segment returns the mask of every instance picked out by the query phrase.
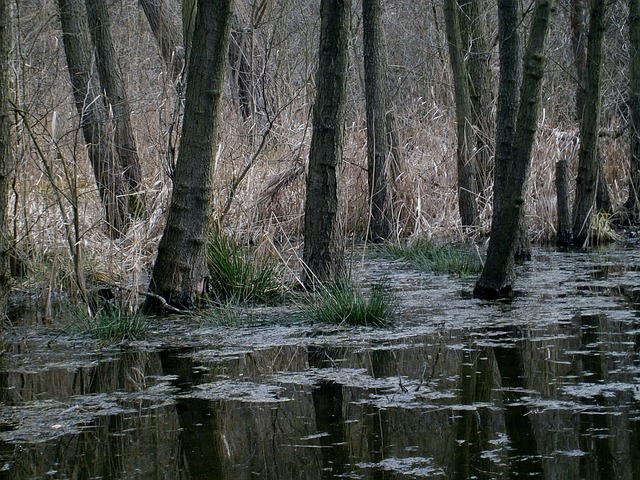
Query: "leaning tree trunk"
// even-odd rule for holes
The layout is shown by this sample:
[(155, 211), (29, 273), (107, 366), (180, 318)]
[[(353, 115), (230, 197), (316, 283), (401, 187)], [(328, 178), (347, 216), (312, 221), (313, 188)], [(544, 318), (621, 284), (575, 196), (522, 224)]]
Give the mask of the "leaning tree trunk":
[(630, 46), (629, 89), (629, 107), (631, 119), (630, 154), (629, 183), (629, 190), (628, 197), (624, 205), (628, 221), (632, 225), (640, 225), (640, 0), (629, 0), (629, 28)]
[(107, 112), (103, 102), (97, 101), (101, 96), (95, 76), (92, 72), (93, 58), (85, 8), (82, 0), (58, 0), (65, 52), (77, 109), (80, 116), (82, 129), (94, 175), (101, 199), (105, 209), (106, 219), (111, 237), (117, 237), (126, 231), (129, 223), (129, 214), (127, 202), (127, 190), (120, 167), (113, 155), (107, 124)]
[(386, 46), (382, 21), (382, 0), (362, 0), (363, 28), (363, 45), (367, 135), (368, 178), (371, 239), (375, 242), (388, 241), (394, 234), (392, 205), (392, 188), (388, 161), (390, 150), (387, 122), (387, 99), (388, 95)]
[(112, 114), (112, 121), (114, 125), (114, 146), (128, 189), (129, 211), (136, 216), (144, 214), (145, 209), (144, 190), (141, 167), (130, 117), (130, 108), (123, 78), (111, 34), (107, 6), (105, 0), (85, 0), (86, 5), (89, 27), (95, 50), (95, 58), (101, 86), (108, 109)]
[[(8, 189), (12, 172), (11, 137), (10, 94), (11, 72), (10, 55), (12, 42), (11, 15), (10, 0), (0, 0), (0, 315), (4, 316), (10, 285), (10, 277), (8, 269), (9, 243), (7, 223)], [(3, 328), (0, 324), (0, 333)]]
[(215, 153), (218, 143), (221, 103), (223, 93), (233, 9), (233, 0), (210, 0), (199, 3), (195, 21), (191, 53), (188, 63), (185, 109), (180, 149), (173, 180), (173, 189), (167, 222), (159, 246), (149, 288), (151, 293), (143, 307), (145, 311), (161, 311), (166, 304), (181, 309), (190, 309), (194, 307), (199, 296), (205, 293), (209, 275), (206, 258), (206, 250), (211, 227), (212, 191)]
[(312, 120), (313, 124), (306, 188), (303, 259), (305, 266), (302, 283), (311, 288), (319, 284), (336, 283), (341, 281), (345, 273), (343, 234), (339, 211), (338, 170), (341, 166), (344, 140), (344, 120), (345, 114), (351, 0), (321, 0), (321, 23), (318, 67), (316, 81), (317, 91)]
[(169, 71), (172, 80), (178, 87), (183, 70), (185, 59), (185, 53), (183, 45), (181, 27), (170, 17), (170, 10), (167, 4), (167, 0), (139, 0), (139, 3), (146, 17), (152, 32), (159, 47), (161, 56)]
[(602, 63), (604, 39), (606, 4), (606, 0), (593, 0), (591, 4), (586, 62), (585, 67), (585, 85), (583, 113), (580, 117), (580, 143), (578, 172), (576, 180), (576, 191), (574, 204), (572, 232), (573, 236), (573, 244), (580, 247), (585, 245), (589, 239), (592, 216), (595, 212), (598, 183), (602, 181), (601, 166), (598, 151), (598, 139), (601, 104)]
[(478, 209), (476, 199), (476, 177), (474, 153), (474, 137), (472, 123), (472, 106), (470, 96), (467, 69), (465, 65), (457, 0), (444, 0), (444, 11), (446, 32), (453, 78), (456, 114), (457, 148), (457, 166), (459, 210), (463, 228), (467, 229), (478, 225)]
[[(531, 163), (531, 153), (537, 129), (537, 124), (540, 107), (540, 93), (544, 74), (545, 58), (545, 47), (552, 15), (555, 8), (555, 0), (537, 0), (531, 22), (529, 38), (523, 60), (524, 69), (515, 130), (510, 149), (510, 161), (496, 158), (496, 187), (502, 189), (494, 198), (495, 205), (492, 219), (491, 234), (486, 261), (481, 275), (474, 289), (474, 296), (481, 298), (497, 298), (511, 294), (514, 277), (514, 258), (518, 240), (518, 231), (524, 211), (525, 184), (529, 174)], [(517, 30), (520, 19), (518, 3), (510, 0), (499, 0), (498, 6), (500, 38), (501, 79), (499, 97), (499, 102), (505, 102), (503, 78), (508, 72), (508, 65), (502, 64), (503, 60), (514, 61), (513, 57), (503, 57), (505, 43)], [(499, 109), (499, 121), (506, 119), (507, 115), (503, 118), (500, 109), (506, 107), (502, 105)], [(499, 136), (504, 126), (499, 124), (497, 130)], [(509, 105), (508, 110), (513, 109), (515, 105)]]

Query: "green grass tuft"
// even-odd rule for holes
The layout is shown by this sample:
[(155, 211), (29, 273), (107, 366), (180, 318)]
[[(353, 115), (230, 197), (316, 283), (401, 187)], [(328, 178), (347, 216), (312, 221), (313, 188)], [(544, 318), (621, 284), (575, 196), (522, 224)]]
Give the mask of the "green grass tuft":
[(101, 309), (91, 316), (88, 312), (82, 312), (78, 315), (81, 317), (70, 325), (69, 330), (76, 333), (87, 334), (99, 340), (111, 343), (115, 343), (138, 340), (144, 338), (149, 328), (149, 322), (147, 317), (143, 315), (135, 313), (128, 313), (116, 308), (110, 307)]
[(215, 235), (210, 240), (208, 246), (208, 267), (210, 275), (209, 295), (219, 303), (260, 303), (271, 304), (277, 302), (282, 296), (282, 284), (277, 269), (266, 261), (256, 262), (249, 253), (234, 242), (220, 235)]
[(483, 265), (480, 255), (472, 246), (463, 244), (439, 244), (425, 240), (406, 244), (385, 246), (383, 251), (393, 257), (405, 260), (421, 269), (437, 273), (452, 274), (464, 277), (481, 273)]
[(388, 290), (384, 286), (379, 284), (373, 286), (368, 297), (349, 282), (337, 286), (323, 289), (311, 298), (306, 308), (306, 313), (317, 322), (325, 323), (383, 327), (389, 325), (394, 309), (394, 301)]

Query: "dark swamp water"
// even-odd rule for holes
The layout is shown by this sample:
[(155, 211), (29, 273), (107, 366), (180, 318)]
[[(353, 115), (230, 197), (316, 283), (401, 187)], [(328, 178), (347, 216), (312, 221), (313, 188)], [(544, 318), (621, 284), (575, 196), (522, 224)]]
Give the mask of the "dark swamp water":
[(517, 288), (523, 291), (510, 302), (483, 303), (470, 297), (474, 281), (421, 273), (396, 262), (368, 259), (356, 274), (365, 285), (384, 277), (397, 296), (397, 317), (391, 328), (379, 329), (318, 326), (278, 309), (252, 311), (250, 327), (218, 327), (199, 319), (167, 319), (155, 326), (149, 340), (121, 348), (101, 347), (85, 339), (71, 338), (37, 324), (14, 321), (5, 331), (4, 350), (0, 355), (0, 479), (301, 479), (352, 478), (356, 479), (449, 478), (640, 479), (640, 248), (592, 253), (537, 252), (532, 262), (520, 267)]

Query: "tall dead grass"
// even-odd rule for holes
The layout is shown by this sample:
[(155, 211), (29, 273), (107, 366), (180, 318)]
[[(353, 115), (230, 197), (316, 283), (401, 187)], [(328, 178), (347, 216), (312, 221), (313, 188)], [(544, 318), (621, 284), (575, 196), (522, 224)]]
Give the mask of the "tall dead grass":
[[(17, 117), (14, 133), (16, 173), (12, 188), (10, 215), (15, 257), (15, 289), (39, 293), (43, 306), (59, 295), (76, 295), (78, 271), (73, 261), (76, 254), (87, 283), (119, 287), (122, 303), (133, 309), (146, 285), (163, 227), (172, 185), (166, 173), (171, 149), (177, 147), (180, 124), (179, 102), (137, 1), (121, 0), (112, 4), (113, 25), (133, 111), (132, 118), (143, 165), (149, 211), (147, 218), (135, 220), (128, 232), (116, 241), (106, 235), (99, 202), (72, 99), (54, 0), (18, 2), (15, 59), (16, 107), (25, 114)], [(224, 108), (222, 136), (216, 158), (214, 217), (218, 216), (233, 194), (222, 228), (256, 249), (256, 255), (278, 255), (292, 279), (298, 274), (304, 206), (304, 178), (311, 135), (309, 116), (313, 94), (317, 18), (308, 14), (313, 8), (295, 10), (286, 2), (271, 11), (254, 38), (256, 63), (260, 68), (262, 107), (253, 122), (242, 119), (228, 92)], [(402, 186), (412, 221), (396, 216), (402, 235), (422, 238), (463, 236), (457, 205), (454, 116), (443, 31), (438, 30), (430, 6), (408, 1), (391, 5), (388, 21), (393, 95), (405, 162)], [(550, 65), (543, 103), (545, 107), (535, 145), (526, 214), (532, 240), (542, 243), (554, 241), (556, 210), (553, 174), (557, 160), (567, 158), (574, 169), (577, 153), (577, 131), (572, 118), (572, 91), (569, 42), (560, 16), (553, 36)], [(357, 240), (365, 238), (367, 229), (366, 139), (363, 109), (361, 65), (354, 53), (344, 163), (341, 170), (342, 214), (346, 235)], [(617, 205), (623, 199), (626, 186), (626, 136), (601, 141), (610, 185)], [(604, 103), (606, 128), (617, 128), (622, 123), (620, 102), (608, 100)], [(611, 68), (607, 72), (605, 92), (624, 91), (624, 70)], [(232, 188), (240, 173), (255, 154), (267, 124), (271, 126), (262, 149), (240, 185)], [(482, 201), (480, 234), (489, 233), (491, 202)], [(624, 65), (624, 49), (610, 45), (612, 64)], [(77, 229), (77, 241), (69, 245), (69, 228)]]

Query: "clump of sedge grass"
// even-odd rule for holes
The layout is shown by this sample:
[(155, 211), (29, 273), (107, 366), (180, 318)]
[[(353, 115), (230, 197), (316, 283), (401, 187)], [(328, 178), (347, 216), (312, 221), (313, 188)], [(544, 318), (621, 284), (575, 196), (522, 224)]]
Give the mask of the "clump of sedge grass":
[(249, 252), (243, 249), (236, 243), (220, 235), (213, 235), (209, 241), (207, 253), (208, 266), (210, 277), (209, 293), (218, 303), (274, 303), (282, 296), (282, 285), (277, 269), (266, 261), (256, 262)]
[(400, 245), (393, 244), (383, 247), (385, 252), (395, 258), (404, 259), (419, 268), (437, 273), (452, 274), (464, 277), (480, 273), (483, 266), (480, 254), (472, 246), (461, 244), (439, 244), (421, 239), (420, 241)]
[(116, 343), (128, 341), (139, 340), (145, 336), (149, 327), (149, 322), (146, 316), (136, 313), (130, 313), (115, 307), (107, 306), (92, 314), (88, 312), (83, 312), (79, 313), (79, 319), (71, 325), (70, 330), (82, 334), (87, 334), (99, 340), (111, 343)]
[(317, 322), (325, 323), (383, 327), (389, 325), (394, 307), (394, 302), (389, 292), (380, 284), (373, 286), (368, 297), (350, 282), (344, 282), (336, 286), (325, 288), (311, 298), (306, 308), (306, 313)]
[(590, 228), (590, 239), (594, 244), (599, 245), (620, 241), (622, 238), (613, 228), (608, 214), (601, 211), (592, 216)]

